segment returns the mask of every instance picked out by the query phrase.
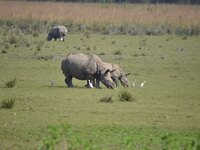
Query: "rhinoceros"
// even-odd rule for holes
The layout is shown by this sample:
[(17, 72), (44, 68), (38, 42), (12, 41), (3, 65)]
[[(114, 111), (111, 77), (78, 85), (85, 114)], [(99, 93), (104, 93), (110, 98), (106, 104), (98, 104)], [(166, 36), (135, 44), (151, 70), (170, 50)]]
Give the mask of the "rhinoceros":
[(80, 53), (70, 53), (66, 58), (62, 60), (61, 64), (61, 68), (65, 77), (65, 83), (66, 83), (68, 87), (73, 87), (72, 79), (73, 77), (80, 80), (92, 80), (96, 79), (96, 86), (97, 88), (101, 87), (99, 85), (100, 80), (107, 88), (112, 88), (112, 90), (115, 86), (115, 84), (111, 78), (110, 73), (113, 71), (108, 69), (103, 65), (103, 63), (102, 61), (98, 56), (94, 55), (87, 55)]
[(129, 82), (127, 76), (131, 74), (132, 73), (129, 73), (125, 74), (121, 68), (117, 65), (112, 63), (104, 63), (104, 66), (108, 69), (116, 70), (111, 73), (111, 77), (115, 83), (117, 87), (118, 85), (118, 80), (121, 82), (122, 86), (127, 87), (129, 87)]
[(48, 34), (47, 40), (49, 41), (53, 39), (56, 40), (59, 38), (61, 41), (64, 41), (64, 39), (67, 34), (67, 32), (68, 32), (66, 27), (64, 26), (54, 26)]
[[(129, 82), (127, 76), (131, 74), (129, 73), (125, 74), (121, 68), (117, 65), (112, 63), (106, 63), (104, 62), (103, 64), (106, 69), (113, 70), (111, 73), (111, 77), (114, 82), (116, 85), (117, 86), (119, 86), (118, 80), (121, 82), (122, 86), (127, 87), (129, 87)], [(91, 80), (92, 84), (96, 84), (95, 83), (94, 79), (92, 82)], [(87, 85), (85, 86), (90, 87), (88, 86), (89, 82), (87, 80)]]

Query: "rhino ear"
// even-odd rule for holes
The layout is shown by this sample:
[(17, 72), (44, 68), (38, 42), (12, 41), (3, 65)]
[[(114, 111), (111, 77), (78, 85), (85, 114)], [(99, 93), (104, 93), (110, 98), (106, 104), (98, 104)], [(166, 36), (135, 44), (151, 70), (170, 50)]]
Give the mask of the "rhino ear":
[(105, 75), (109, 72), (111, 71), (108, 69), (107, 69), (103, 75)]
[(114, 69), (109, 72), (112, 73), (117, 70), (115, 69)]
[(131, 74), (132, 73), (129, 73), (125, 74), (125, 76), (127, 76)]

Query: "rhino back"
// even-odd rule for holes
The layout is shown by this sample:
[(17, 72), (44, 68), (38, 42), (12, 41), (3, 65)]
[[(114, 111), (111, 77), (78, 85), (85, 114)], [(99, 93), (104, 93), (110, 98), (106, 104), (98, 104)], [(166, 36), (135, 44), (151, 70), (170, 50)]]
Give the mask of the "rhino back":
[(83, 72), (83, 68), (85, 63), (89, 60), (89, 57), (86, 55), (79, 53), (72, 53), (70, 54), (69, 54), (65, 60), (67, 71), (71, 76), (76, 78), (80, 80), (86, 80), (87, 78), (87, 74)]
[(60, 32), (64, 35), (67, 35), (67, 31), (68, 32), (66, 27), (64, 26), (60, 26), (59, 28)]
[(122, 70), (118, 65), (114, 64), (114, 69), (115, 69), (117, 70), (113, 72), (115, 76), (119, 78), (120, 76), (124, 76), (124, 74), (125, 74)]
[(51, 37), (52, 38), (59, 38), (59, 29), (57, 28), (53, 28), (50, 32), (49, 34)]
[(67, 33), (67, 28), (64, 26), (55, 26), (53, 29), (55, 34), (61, 35), (59, 34), (66, 35)]

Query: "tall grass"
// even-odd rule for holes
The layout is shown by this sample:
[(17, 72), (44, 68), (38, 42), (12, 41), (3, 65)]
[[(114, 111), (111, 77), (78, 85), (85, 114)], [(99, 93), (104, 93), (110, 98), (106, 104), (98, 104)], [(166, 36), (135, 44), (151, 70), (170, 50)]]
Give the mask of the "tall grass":
[(33, 19), (51, 21), (65, 21), (84, 22), (96, 23), (96, 22), (100, 23), (104, 22), (119, 23), (123, 22), (132, 23), (154, 24), (159, 23), (159, 24), (166, 23), (174, 25), (180, 24), (181, 25), (194, 25), (200, 23), (200, 6), (186, 5), (171, 5), (167, 4), (145, 5), (140, 5), (126, 4), (122, 5), (112, 4), (89, 4), (65, 3), (59, 2), (61, 3), (45, 2), (10, 2), (0, 1), (0, 19)]
[[(84, 29), (91, 29), (97, 31), (101, 30), (108, 31), (106, 33), (120, 33), (124, 34), (127, 33), (138, 34), (139, 31), (138, 28), (145, 28), (146, 34), (149, 29), (151, 35), (152, 30), (164, 30), (164, 33), (169, 33), (173, 28), (173, 32), (181, 32), (178, 30), (183, 30), (188, 27), (191, 30), (198, 28), (199, 31), (200, 21), (200, 6), (192, 5), (183, 5), (161, 4), (150, 5), (130, 4), (92, 4), (68, 3), (58, 2), (60, 3), (48, 2), (26, 2), (22, 1), (14, 2), (0, 1), (0, 20), (35, 20), (47, 22), (61, 23), (61, 22), (67, 25), (71, 28), (77, 27), (77, 29), (82, 29), (84, 24)], [(40, 27), (36, 25), (33, 25), (36, 29)], [(20, 26), (26, 28), (26, 25), (22, 25)], [(157, 34), (162, 34), (160, 33), (157, 31)], [(118, 29), (115, 31), (116, 27)]]

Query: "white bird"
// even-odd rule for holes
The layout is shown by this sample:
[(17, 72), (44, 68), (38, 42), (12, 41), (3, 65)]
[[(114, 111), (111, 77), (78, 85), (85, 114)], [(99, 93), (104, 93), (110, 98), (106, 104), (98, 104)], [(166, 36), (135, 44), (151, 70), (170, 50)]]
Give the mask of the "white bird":
[(136, 86), (135, 85), (135, 82), (133, 82), (132, 87)]
[(94, 87), (92, 83), (91, 84), (90, 80), (88, 80), (89, 86), (91, 88), (93, 88)]
[(145, 81), (141, 83), (140, 86), (141, 87), (143, 87), (146, 82), (147, 81)]
[(55, 80), (51, 80), (50, 83), (51, 81), (51, 86), (54, 86), (55, 84)]

